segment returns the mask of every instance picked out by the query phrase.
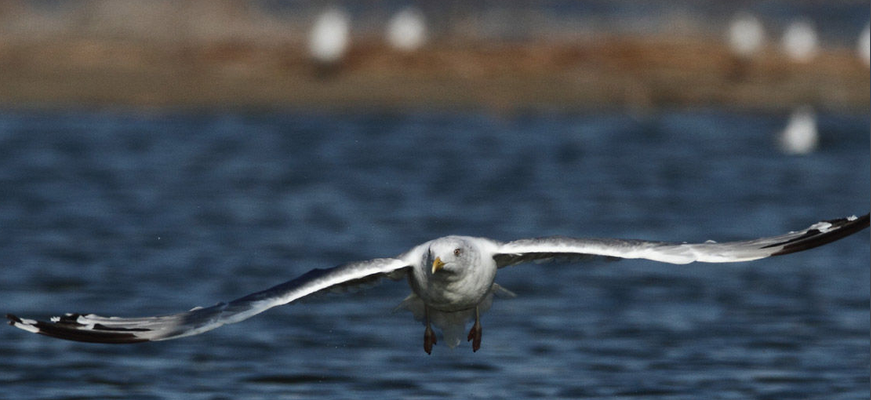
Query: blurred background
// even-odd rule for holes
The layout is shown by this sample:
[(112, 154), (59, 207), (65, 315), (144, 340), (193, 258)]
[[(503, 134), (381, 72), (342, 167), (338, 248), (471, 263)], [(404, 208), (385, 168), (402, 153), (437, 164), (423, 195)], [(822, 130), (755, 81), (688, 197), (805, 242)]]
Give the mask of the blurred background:
[[(43, 320), (67, 311), (125, 316), (165, 314), (234, 299), (303, 274), (349, 261), (394, 255), (440, 235), (467, 234), (506, 240), (536, 236), (616, 237), (674, 241), (739, 240), (803, 229), (818, 221), (867, 213), (871, 196), (871, 143), (869, 109), (869, 2), (845, 0), (674, 1), (604, 0), (557, 1), (0, 0), (0, 311)], [(500, 270), (497, 282), (519, 295), (513, 300), (498, 300), (484, 318), (483, 348), (474, 354), (467, 343), (452, 351), (438, 344), (430, 357), (421, 350), (423, 329), (407, 312), (390, 312), (410, 291), (403, 281), (359, 292), (318, 297), (192, 338), (130, 346), (104, 346), (54, 340), (7, 327), (0, 330), (0, 383), (4, 399), (120, 399), (445, 398), (869, 399), (871, 247), (867, 230), (815, 250), (748, 263), (678, 266), (642, 261), (525, 265)]]
[(127, 105), (159, 107), (287, 107), (463, 108), (468, 107), (504, 109), (531, 108), (577, 109), (626, 107), (723, 106), (749, 109), (782, 110), (804, 104), (855, 112), (868, 109), (868, 57), (856, 53), (869, 20), (868, 2), (847, 0), (687, 1), (581, 0), (501, 1), (398, 1), (158, 0), (145, 2), (132, 0), (2, 0), (0, 8), (0, 104), (16, 107), (101, 106)]

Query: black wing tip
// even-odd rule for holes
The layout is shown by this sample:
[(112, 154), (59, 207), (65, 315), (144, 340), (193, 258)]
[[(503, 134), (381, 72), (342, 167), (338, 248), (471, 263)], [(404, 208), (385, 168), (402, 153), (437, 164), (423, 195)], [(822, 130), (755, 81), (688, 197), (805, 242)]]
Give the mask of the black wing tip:
[(824, 245), (851, 235), (867, 228), (871, 222), (871, 213), (858, 217), (851, 217), (822, 221), (820, 222), (832, 224), (823, 231), (819, 229), (808, 229), (804, 235), (786, 242), (780, 243), (765, 247), (783, 246), (780, 250), (770, 255), (774, 256), (783, 255), (810, 249)]
[(839, 228), (845, 226), (854, 225), (858, 227), (857, 231), (858, 230), (869, 227), (869, 223), (871, 223), (871, 213), (867, 213), (859, 218), (855, 216), (836, 219), (824, 221), (823, 222), (831, 223), (835, 228)]
[(8, 324), (14, 326), (17, 324), (23, 323), (20, 318), (12, 314), (6, 314), (6, 317), (8, 321)]
[(92, 329), (88, 329), (74, 321), (81, 314), (66, 314), (56, 322), (49, 322), (34, 320), (24, 320), (12, 314), (6, 314), (8, 324), (26, 331), (60, 339), (82, 342), (113, 344), (125, 344), (146, 342), (151, 340), (137, 336), (130, 331), (144, 331), (140, 329), (127, 330), (123, 329), (107, 329), (98, 324)]

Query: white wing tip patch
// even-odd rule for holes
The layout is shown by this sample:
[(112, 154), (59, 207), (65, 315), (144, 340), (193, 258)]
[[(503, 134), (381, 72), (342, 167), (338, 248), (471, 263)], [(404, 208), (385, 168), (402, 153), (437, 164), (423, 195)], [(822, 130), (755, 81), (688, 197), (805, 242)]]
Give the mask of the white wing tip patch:
[(78, 323), (84, 324), (83, 319), (94, 316), (93, 314), (89, 314), (85, 315), (70, 313), (66, 313), (62, 316), (56, 316), (50, 317), (50, 321), (53, 323), (61, 322), (63, 318), (70, 318), (75, 317), (75, 322)]
[[(824, 233), (828, 232), (833, 225), (831, 223), (823, 221), (824, 222), (819, 222), (815, 224), (808, 228), (808, 230), (817, 230), (822, 233)], [(855, 220), (855, 215), (854, 218)]]
[(36, 320), (21, 318), (17, 318), (13, 320), (10, 318), (10, 325), (29, 332), (34, 333), (39, 333), (39, 329), (36, 326), (37, 322)]

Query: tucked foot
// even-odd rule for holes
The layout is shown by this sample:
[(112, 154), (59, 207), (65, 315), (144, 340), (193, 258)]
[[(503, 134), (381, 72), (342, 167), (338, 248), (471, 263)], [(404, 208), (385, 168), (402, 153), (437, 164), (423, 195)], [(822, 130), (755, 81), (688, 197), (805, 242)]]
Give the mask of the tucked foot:
[(477, 352), (480, 348), (482, 339), (482, 327), (479, 320), (478, 321), (477, 317), (475, 322), (469, 333), (467, 340), (472, 342), (472, 346), (473, 352)]
[(437, 342), (436, 336), (430, 325), (427, 325), (425, 330), (424, 337), (424, 349), (427, 354), (431, 354), (432, 348)]

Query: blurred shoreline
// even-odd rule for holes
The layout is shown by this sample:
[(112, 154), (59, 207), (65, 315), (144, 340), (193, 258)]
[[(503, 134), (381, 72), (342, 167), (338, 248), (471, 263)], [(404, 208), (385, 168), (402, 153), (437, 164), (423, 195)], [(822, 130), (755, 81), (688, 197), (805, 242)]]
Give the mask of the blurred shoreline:
[(427, 51), (404, 55), (379, 44), (358, 44), (352, 48), (343, 64), (324, 74), (305, 56), (305, 48), (259, 46), (243, 43), (216, 43), (194, 47), (138, 44), (121, 41), (71, 40), (0, 44), (0, 108), (53, 108), (74, 106), (213, 107), (289, 107), (456, 108), (477, 107), (508, 109), (535, 107), (564, 109), (714, 106), (746, 109), (783, 110), (807, 103), (822, 108), (857, 112), (869, 109), (869, 72), (849, 50), (829, 50), (807, 64), (796, 64), (776, 54), (747, 61), (732, 57), (725, 46), (707, 41), (615, 38), (587, 44), (523, 44), (488, 46), (431, 46)]
[[(602, 31), (611, 21), (594, 20), (571, 31), (571, 20), (553, 11), (547, 15), (531, 6), (519, 10), (463, 9), (460, 3), (425, 10), (437, 27), (424, 47), (409, 53), (389, 48), (380, 37), (385, 11), (352, 10), (358, 22), (343, 62), (324, 69), (308, 57), (307, 32), (311, 20), (324, 5), (309, 4), (303, 9), (271, 17), (262, 2), (221, 1), (147, 2), (95, 0), (53, 3), (53, 8), (19, 0), (0, 0), (0, 85), (0, 108), (38, 109), (81, 107), (210, 108), (279, 108), (466, 109), (470, 108), (583, 110), (609, 108), (718, 107), (779, 112), (807, 104), (819, 109), (865, 114), (869, 108), (869, 69), (846, 43), (822, 46), (818, 55), (806, 64), (790, 60), (779, 49), (775, 35), (758, 54), (746, 59), (733, 55), (725, 42), (722, 21), (709, 24), (687, 16), (657, 16), (640, 29), (630, 20), (621, 24), (637, 31)], [(519, 37), (504, 37), (520, 31)]]

